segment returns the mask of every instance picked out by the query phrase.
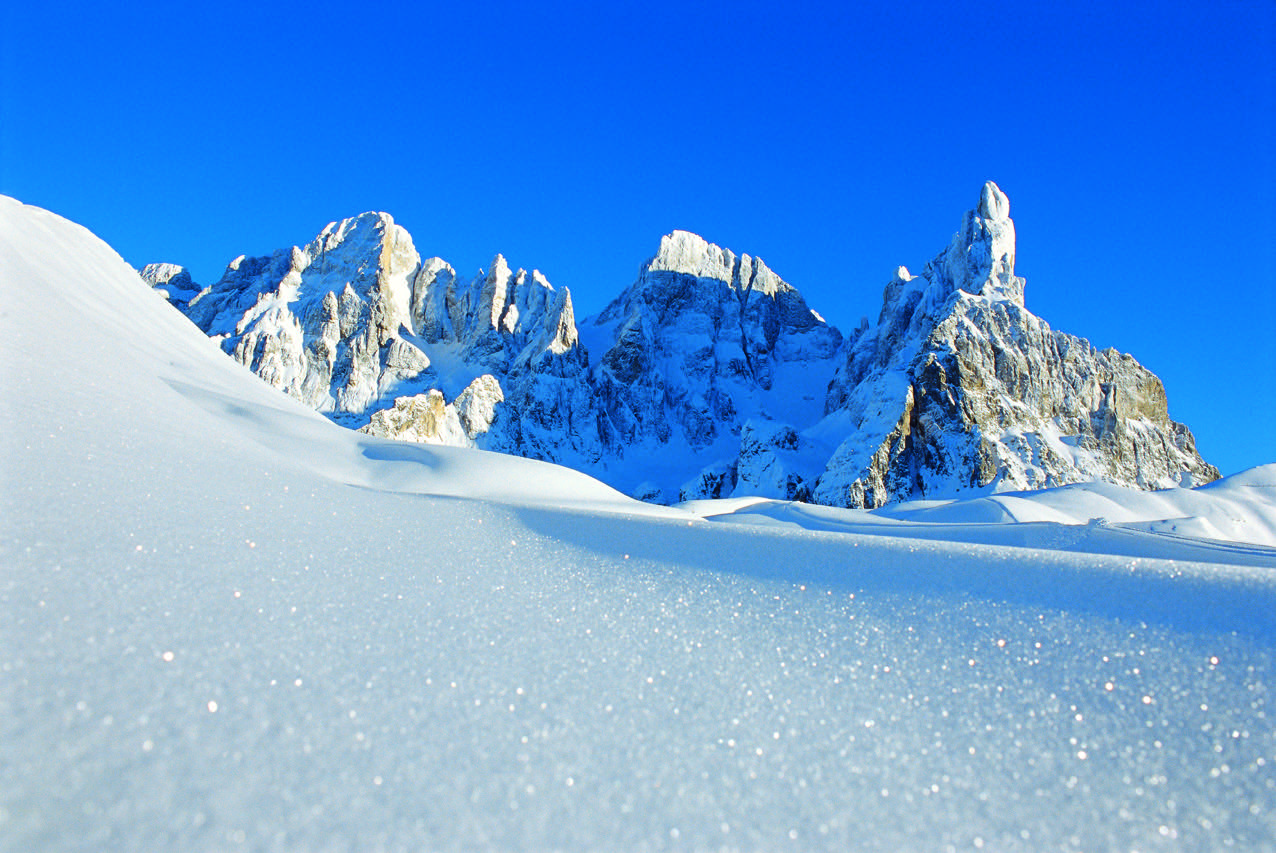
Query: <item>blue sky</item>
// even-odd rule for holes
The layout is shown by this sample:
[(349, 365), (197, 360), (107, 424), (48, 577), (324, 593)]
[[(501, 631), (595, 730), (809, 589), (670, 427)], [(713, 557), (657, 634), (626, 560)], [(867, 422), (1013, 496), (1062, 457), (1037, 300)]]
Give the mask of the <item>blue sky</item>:
[(1276, 459), (1276, 397), (1270, 390), (1276, 338), (1276, 3), (999, 4), (667, 3), (274, 4), (10, 3), (0, 14), (0, 191), (89, 226), (135, 265), (162, 259), (185, 264), (206, 284), (234, 257), (306, 242), (327, 222), (371, 209), (388, 211), (412, 233), (418, 249), (473, 272), (498, 252), (572, 290), (579, 315), (594, 313), (627, 284), (667, 231), (680, 227), (763, 259), (839, 327), (878, 313), (882, 287), (900, 263), (916, 272), (945, 245), (986, 179), (996, 180), (1011, 199), (1029, 308), (1058, 328), (1131, 353), (1165, 380), (1172, 416), (1193, 428), (1203, 455), (1227, 473)]

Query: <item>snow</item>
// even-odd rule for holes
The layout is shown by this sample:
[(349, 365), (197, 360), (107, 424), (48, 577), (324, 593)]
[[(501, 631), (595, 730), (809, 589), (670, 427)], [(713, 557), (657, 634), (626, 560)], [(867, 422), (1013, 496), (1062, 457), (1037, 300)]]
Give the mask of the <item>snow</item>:
[(729, 285), (738, 282), (741, 287), (772, 296), (785, 285), (759, 258), (751, 258), (746, 254), (738, 256), (732, 251), (710, 243), (698, 235), (687, 231), (675, 230), (662, 238), (658, 252), (645, 266), (646, 271), (665, 271), (721, 281)]
[(1200, 489), (1147, 493), (1094, 485), (861, 512), (748, 499), (663, 508), (638, 503), (583, 475), (555, 466), (473, 450), (394, 443), (347, 431), (264, 384), (222, 352), (89, 232), (48, 213), (0, 197), (0, 363), (4, 374), (0, 540), (0, 850), (529, 850), (1276, 849), (1276, 733), (1270, 699), (1276, 643), (1276, 470), (1263, 467)]

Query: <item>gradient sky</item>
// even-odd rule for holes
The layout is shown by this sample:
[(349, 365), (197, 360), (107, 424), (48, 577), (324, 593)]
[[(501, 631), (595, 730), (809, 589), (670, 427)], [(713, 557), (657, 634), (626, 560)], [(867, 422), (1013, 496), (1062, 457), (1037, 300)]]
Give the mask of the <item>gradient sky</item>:
[(580, 316), (594, 313), (632, 280), (663, 234), (677, 227), (762, 258), (829, 320), (844, 329), (879, 311), (882, 287), (900, 263), (917, 273), (948, 241), (988, 178), (1008, 193), (1019, 236), (1017, 272), (1028, 279), (1027, 306), (1055, 327), (1131, 353), (1166, 382), (1171, 416), (1193, 428), (1202, 454), (1226, 473), (1276, 460), (1276, 171), (1276, 2), (1233, 3), (1003, 4), (685, 3), (214, 3), (8, 3), (0, 14), (0, 191), (85, 224), (136, 266), (158, 260), (187, 264), (199, 283), (212, 283), (231, 258), (307, 242), (329, 221), (371, 210), (386, 210), (411, 232), (422, 255), (441, 255), (465, 273), (485, 267), (496, 252), (571, 289)]

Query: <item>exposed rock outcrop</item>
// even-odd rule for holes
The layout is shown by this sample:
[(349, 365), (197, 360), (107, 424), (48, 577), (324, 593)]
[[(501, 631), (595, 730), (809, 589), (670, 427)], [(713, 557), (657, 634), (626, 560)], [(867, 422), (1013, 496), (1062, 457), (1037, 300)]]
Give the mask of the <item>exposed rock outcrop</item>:
[(451, 404), (447, 403), (441, 390), (431, 389), (428, 393), (397, 398), (391, 408), (373, 412), (370, 422), (359, 430), (370, 435), (422, 443), (456, 446), (476, 446), (477, 440), (489, 432), (497, 421), (497, 406), (505, 400), (499, 381), (488, 373), (476, 379)]
[(585, 325), (587, 339), (603, 344), (591, 377), (599, 397), (610, 443), (621, 446), (675, 442), (700, 450), (726, 443), (717, 452), (735, 451), (744, 421), (787, 404), (800, 409), (818, 397), (841, 341), (841, 334), (816, 315), (795, 290), (758, 259), (732, 253), (687, 232), (676, 231), (662, 239), (658, 253), (643, 266), (636, 282)]
[(152, 263), (143, 267), (139, 272), (144, 281), (167, 299), (170, 303), (180, 307), (190, 302), (199, 292), (200, 288), (194, 283), (188, 270), (184, 266), (168, 263)]
[(1014, 275), (1015, 234), (1006, 197), (991, 181), (984, 186), (977, 209), (966, 214), (951, 244), (915, 278), (902, 267), (886, 288), (878, 322), (855, 336), (829, 389), (826, 407), (830, 419), (844, 419), (848, 434), (833, 455), (813, 494), (817, 503), (873, 507), (901, 499), (951, 496), (969, 489), (995, 491), (1034, 489), (1081, 481), (1103, 480), (1154, 489), (1217, 479), (1218, 471), (1199, 458), (1189, 429), (1169, 419), (1161, 382), (1130, 356), (1111, 350), (1099, 351), (1082, 339), (1054, 330), (1024, 307), (1024, 280)]

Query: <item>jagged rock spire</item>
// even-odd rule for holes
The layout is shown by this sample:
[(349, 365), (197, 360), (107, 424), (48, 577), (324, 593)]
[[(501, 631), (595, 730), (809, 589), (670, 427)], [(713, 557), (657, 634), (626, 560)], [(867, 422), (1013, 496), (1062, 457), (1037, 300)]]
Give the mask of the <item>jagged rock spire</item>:
[(987, 181), (982, 188), (980, 201), (977, 210), (978, 215), (985, 220), (1000, 220), (1009, 218), (1009, 201), (1007, 197), (993, 181)]
[(952, 289), (997, 299), (1006, 299), (1021, 306), (1024, 302), (1024, 280), (1014, 275), (1016, 244), (1015, 226), (1009, 215), (1009, 199), (994, 182), (988, 181), (982, 188), (977, 207), (964, 215), (961, 227), (944, 253), (932, 263), (934, 268), (930, 278), (944, 282)]
[(1053, 330), (1023, 306), (1024, 280), (1014, 275), (1015, 232), (1006, 195), (989, 181), (947, 248), (915, 279), (901, 268), (886, 289), (879, 324), (856, 336), (829, 391), (828, 417), (848, 420), (855, 429), (834, 452), (813, 494), (818, 503), (872, 507), (913, 498), (951, 497), (968, 490), (1001, 491), (1038, 488), (1099, 479), (1147, 489), (1216, 480), (1218, 472), (1199, 457), (1189, 429), (1168, 419), (1162, 383), (1131, 357), (1112, 350), (1098, 351), (1085, 340)]

